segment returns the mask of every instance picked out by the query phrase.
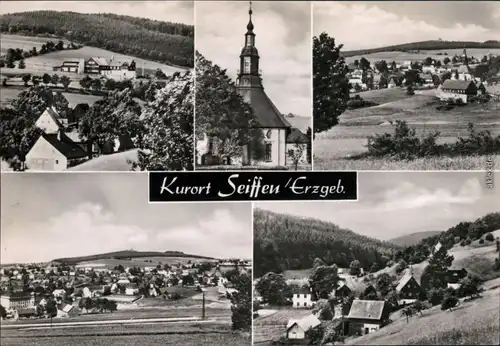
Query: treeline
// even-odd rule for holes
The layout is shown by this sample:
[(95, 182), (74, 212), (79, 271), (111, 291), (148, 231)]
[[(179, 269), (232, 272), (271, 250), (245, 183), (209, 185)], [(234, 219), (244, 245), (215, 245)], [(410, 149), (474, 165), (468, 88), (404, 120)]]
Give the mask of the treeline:
[(72, 12), (42, 11), (26, 12), (0, 15), (0, 32), (5, 33), (36, 36), (45, 35), (63, 37), (69, 40), (123, 54), (163, 63), (189, 67), (194, 67), (194, 26), (176, 23), (160, 22), (147, 19), (107, 14), (84, 14)]
[(398, 51), (405, 52), (409, 51), (430, 50), (460, 49), (466, 48), (469, 49), (493, 49), (500, 48), (500, 41), (491, 40), (483, 42), (457, 41), (449, 41), (431, 40), (429, 41), (425, 41), (402, 44), (370, 49), (347, 51), (342, 53), (342, 57), (346, 57), (392, 51)]
[(464, 221), (459, 223), (442, 233), (422, 239), (417, 245), (407, 247), (401, 251), (397, 251), (394, 257), (395, 261), (403, 260), (407, 263), (412, 264), (419, 263), (426, 259), (436, 244), (440, 242), (444, 248), (449, 249), (456, 244), (464, 246), (468, 245), (475, 240), (492, 242), (496, 239), (490, 233), (500, 229), (500, 212), (495, 212), (486, 215), (473, 221)]
[(68, 264), (81, 262), (84, 261), (100, 260), (105, 259), (125, 259), (143, 257), (185, 257), (201, 259), (213, 259), (213, 258), (201, 256), (186, 254), (182, 252), (174, 251), (159, 252), (153, 251), (141, 251), (126, 250), (120, 251), (107, 253), (88, 256), (65, 258), (54, 259), (52, 262), (64, 263)]
[(254, 258), (258, 259), (254, 265), (255, 276), (259, 277), (268, 272), (280, 273), (285, 270), (310, 269), (313, 265), (315, 258), (321, 258), (327, 264), (335, 264), (339, 267), (349, 267), (351, 261), (358, 260), (363, 268), (369, 269), (375, 264), (382, 268), (391, 259), (394, 252), (400, 248), (395, 245), (357, 234), (347, 229), (343, 229), (332, 223), (309, 218), (303, 218), (256, 209), (254, 215)]

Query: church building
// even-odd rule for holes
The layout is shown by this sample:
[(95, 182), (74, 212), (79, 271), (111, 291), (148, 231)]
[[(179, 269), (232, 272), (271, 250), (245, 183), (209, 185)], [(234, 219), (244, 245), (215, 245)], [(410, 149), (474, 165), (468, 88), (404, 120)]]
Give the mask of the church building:
[[(264, 137), (264, 158), (256, 162), (252, 162), (250, 153), (244, 153), (242, 158), (231, 158), (227, 159), (221, 158), (221, 162), (241, 163), (242, 165), (273, 166), (292, 167), (297, 164), (307, 164), (307, 148), (309, 141), (305, 134), (290, 124), (285, 117), (277, 108), (265, 92), (259, 64), (260, 57), (257, 49), (252, 18), (253, 11), (250, 4), (249, 15), (249, 20), (243, 48), (240, 55), (240, 68), (238, 72), (236, 83), (237, 91), (251, 107)], [(209, 142), (204, 146), (208, 152), (213, 146), (209, 143), (211, 139), (205, 138)]]

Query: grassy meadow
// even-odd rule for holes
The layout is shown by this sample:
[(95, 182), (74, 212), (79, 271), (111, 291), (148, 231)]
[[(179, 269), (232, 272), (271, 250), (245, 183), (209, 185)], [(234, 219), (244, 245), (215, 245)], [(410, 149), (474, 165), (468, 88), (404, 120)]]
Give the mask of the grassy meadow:
[(265, 314), (261, 317), (260, 316), (253, 320), (253, 340), (255, 344), (269, 343), (276, 340), (285, 335), (286, 327), (287, 324), (290, 319), (299, 319), (310, 314), (311, 310), (296, 309), (290, 307), (285, 309), (281, 308), (279, 310), (271, 311), (264, 310)]
[[(358, 93), (364, 100), (376, 102), (377, 106), (345, 111), (340, 117), (339, 124), (328, 131), (317, 135), (314, 144), (314, 168), (320, 170), (406, 170), (481, 170), (485, 169), (487, 159), (494, 159), (499, 157), (432, 157), (408, 161), (390, 161), (386, 159), (372, 158), (354, 159), (353, 157), (366, 153), (367, 136), (393, 132), (393, 126), (389, 123), (398, 120), (405, 121), (421, 136), (438, 131), (441, 135), (438, 139), (438, 144), (451, 143), (456, 141), (459, 136), (466, 137), (468, 123), (473, 122), (477, 131), (490, 130), (493, 135), (500, 135), (500, 101), (492, 101), (486, 104), (470, 104), (445, 111), (436, 110), (440, 103), (436, 96), (436, 90), (418, 90), (414, 96), (407, 96), (404, 88), (394, 88), (367, 91)], [(496, 169), (500, 167), (500, 162), (495, 160)]]

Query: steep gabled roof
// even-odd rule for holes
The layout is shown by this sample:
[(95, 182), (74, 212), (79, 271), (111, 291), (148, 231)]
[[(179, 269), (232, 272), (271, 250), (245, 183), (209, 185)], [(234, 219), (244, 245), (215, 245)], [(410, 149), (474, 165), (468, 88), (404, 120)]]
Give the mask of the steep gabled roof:
[(317, 317), (312, 314), (306, 316), (301, 319), (298, 320), (290, 319), (287, 325), (287, 330), (288, 330), (296, 324), (305, 332), (318, 326), (322, 323), (321, 322)]
[(351, 306), (349, 313), (348, 318), (362, 319), (381, 320), (382, 316), (385, 305), (385, 301), (360, 300), (354, 300)]
[(397, 288), (396, 286), (396, 291), (399, 292), (403, 289), (408, 282), (413, 278), (413, 276), (409, 274), (405, 274), (400, 280), (398, 283)]
[(291, 130), (286, 139), (286, 143), (291, 143), (306, 144), (310, 143), (306, 135), (302, 133), (299, 129), (295, 128), (291, 128)]
[(444, 82), (442, 87), (443, 89), (456, 90), (465, 90), (469, 87), (471, 83), (474, 83), (471, 81), (457, 80), (453, 80), (449, 79)]
[(41, 136), (62, 154), (68, 159), (73, 159), (84, 158), (89, 155), (81, 146), (74, 142), (62, 132), (60, 132), (60, 139), (58, 138), (59, 134), (47, 134), (43, 133)]

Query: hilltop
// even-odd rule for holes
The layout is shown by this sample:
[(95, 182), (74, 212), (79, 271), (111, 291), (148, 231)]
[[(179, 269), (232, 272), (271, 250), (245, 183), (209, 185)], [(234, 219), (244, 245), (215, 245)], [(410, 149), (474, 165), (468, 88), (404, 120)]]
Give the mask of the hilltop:
[(194, 64), (194, 26), (178, 23), (164, 22), (141, 18), (111, 14), (85, 14), (73, 12), (45, 11), (32, 11), (0, 15), (0, 32), (28, 36), (57, 37), (122, 54), (129, 55), (147, 60), (173, 65), (192, 68)]
[(424, 239), (430, 237), (440, 234), (443, 231), (425, 231), (421, 232), (417, 232), (397, 237), (389, 240), (389, 242), (393, 243), (399, 246), (405, 247), (415, 245), (419, 243)]
[(62, 258), (54, 259), (52, 262), (64, 263), (69, 264), (74, 264), (80, 262), (100, 260), (111, 259), (129, 259), (133, 258), (154, 257), (167, 257), (188, 258), (199, 259), (214, 260), (214, 258), (202, 256), (187, 254), (183, 252), (177, 251), (166, 251), (164, 252), (148, 251), (122, 250), (124, 251), (119, 251), (101, 254), (86, 256), (76, 257)]
[(359, 260), (362, 267), (369, 268), (375, 263), (382, 264), (390, 258), (395, 251), (399, 249), (397, 245), (361, 235), (347, 229), (342, 228), (332, 223), (310, 218), (305, 218), (256, 209), (254, 213), (254, 258), (260, 259), (254, 263), (255, 276), (258, 277), (268, 272), (282, 272), (286, 270), (294, 270), (307, 269), (312, 267), (314, 259), (318, 257), (322, 259), (327, 263), (334, 263), (341, 267), (348, 267), (351, 261), (355, 259)]
[(491, 49), (500, 48), (500, 41), (491, 40), (483, 42), (462, 41), (427, 40), (429, 41), (424, 41), (401, 44), (369, 49), (356, 50), (341, 52), (342, 56), (347, 57), (370, 54), (383, 52), (398, 51), (404, 52), (424, 50), (435, 50), (458, 49), (463, 49), (465, 48), (470, 49), (474, 48), (479, 49)]

